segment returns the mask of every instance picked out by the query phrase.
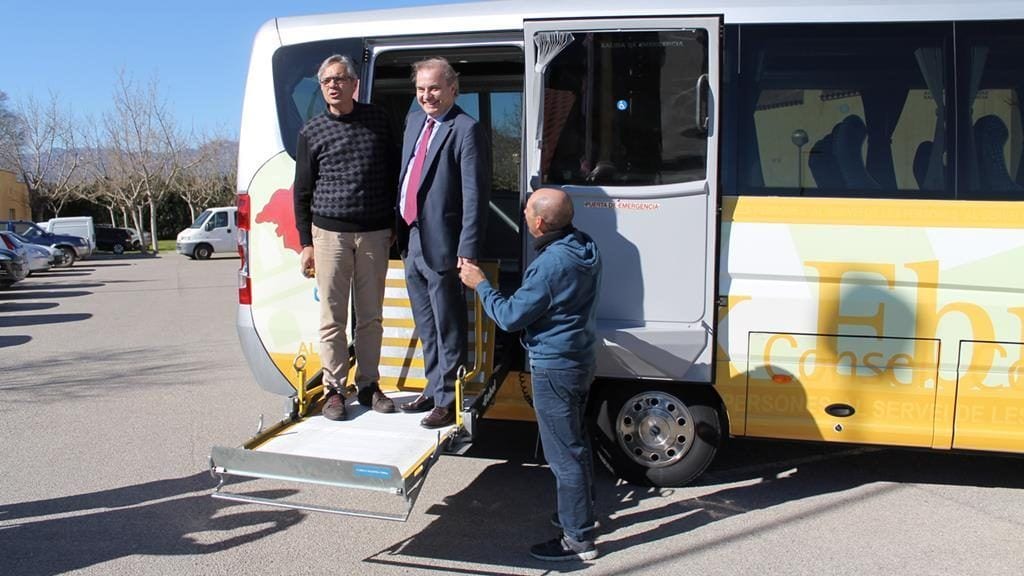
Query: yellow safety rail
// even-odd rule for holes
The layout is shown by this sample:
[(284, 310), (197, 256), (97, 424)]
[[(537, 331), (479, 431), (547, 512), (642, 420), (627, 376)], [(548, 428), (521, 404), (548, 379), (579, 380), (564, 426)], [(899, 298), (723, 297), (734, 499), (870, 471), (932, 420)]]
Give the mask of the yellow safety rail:
[[(467, 372), (465, 366), (460, 366), (457, 373), (456, 388), (456, 426), (461, 429), (463, 425), (463, 390), (465, 382), (484, 371), (483, 353), (484, 337), (484, 323), (481, 299), (474, 292), (474, 367)], [(494, 333), (489, 333), (488, 341), (492, 341)], [(484, 380), (490, 377), (489, 370), (484, 375)], [(491, 355), (487, 355), (489, 361)], [(487, 361), (487, 365), (492, 363)]]

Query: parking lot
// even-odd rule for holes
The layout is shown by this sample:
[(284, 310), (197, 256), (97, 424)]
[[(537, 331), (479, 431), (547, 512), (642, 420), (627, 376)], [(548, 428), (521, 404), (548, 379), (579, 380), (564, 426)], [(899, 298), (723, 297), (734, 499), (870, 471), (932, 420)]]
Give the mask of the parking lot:
[[(211, 445), (238, 445), (254, 433), (261, 413), (271, 423), (283, 415), (284, 399), (264, 393), (252, 381), (234, 332), (237, 258), (220, 257), (198, 262), (167, 251), (158, 255), (102, 255), (69, 268), (37, 274), (0, 293), (0, 574), (28, 574), (355, 574), (455, 573), (477, 575), (585, 571), (596, 574), (992, 574), (1024, 569), (1024, 460), (1018, 458), (743, 440), (731, 442), (698, 485), (669, 491), (620, 484), (603, 471), (598, 478), (601, 558), (586, 564), (545, 565), (528, 557), (528, 545), (555, 535), (547, 520), (553, 505), (553, 479), (535, 456), (536, 437), (533, 425), (485, 422), (481, 441), (465, 456), (444, 456), (433, 469), (408, 523), (398, 523), (230, 503), (209, 498), (215, 482), (207, 470)], [(232, 491), (274, 498), (293, 497), (318, 506), (336, 506), (365, 496), (263, 481), (242, 481), (231, 485)]]

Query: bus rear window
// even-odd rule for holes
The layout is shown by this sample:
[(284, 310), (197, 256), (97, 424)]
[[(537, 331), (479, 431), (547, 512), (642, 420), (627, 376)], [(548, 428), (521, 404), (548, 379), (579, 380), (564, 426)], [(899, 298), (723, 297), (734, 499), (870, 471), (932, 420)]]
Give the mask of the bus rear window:
[(321, 63), (328, 57), (334, 54), (347, 55), (361, 68), (363, 43), (363, 39), (338, 39), (283, 47), (277, 50), (273, 57), (274, 86), (279, 125), (284, 146), (290, 156), (295, 157), (298, 133), (307, 120), (324, 111), (325, 105), (320, 94), (317, 72)]

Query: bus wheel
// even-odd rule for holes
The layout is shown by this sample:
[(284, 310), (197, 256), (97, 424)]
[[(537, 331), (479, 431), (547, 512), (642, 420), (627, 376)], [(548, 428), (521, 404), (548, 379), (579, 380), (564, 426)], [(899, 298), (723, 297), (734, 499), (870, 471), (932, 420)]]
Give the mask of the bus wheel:
[(210, 246), (206, 244), (198, 244), (194, 249), (193, 255), (195, 259), (204, 260), (209, 259), (212, 253), (212, 250)]
[(613, 384), (601, 388), (596, 403), (597, 413), (595, 449), (602, 460), (616, 475), (630, 483), (666, 487), (682, 486), (697, 478), (714, 459), (723, 433), (717, 398), (714, 394), (704, 391), (682, 398), (676, 393), (657, 388), (641, 390)]

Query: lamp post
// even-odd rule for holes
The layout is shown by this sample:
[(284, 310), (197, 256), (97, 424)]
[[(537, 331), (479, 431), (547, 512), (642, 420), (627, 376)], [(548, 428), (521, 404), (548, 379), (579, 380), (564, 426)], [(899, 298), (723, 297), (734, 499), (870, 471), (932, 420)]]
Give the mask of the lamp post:
[(798, 147), (797, 165), (798, 169), (798, 189), (803, 190), (802, 177), (802, 147), (808, 143), (809, 139), (808, 135), (804, 129), (795, 129), (791, 135), (791, 140), (794, 145)]

